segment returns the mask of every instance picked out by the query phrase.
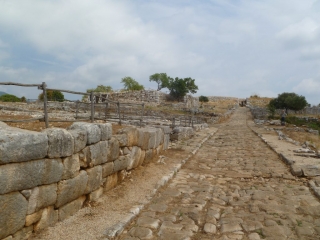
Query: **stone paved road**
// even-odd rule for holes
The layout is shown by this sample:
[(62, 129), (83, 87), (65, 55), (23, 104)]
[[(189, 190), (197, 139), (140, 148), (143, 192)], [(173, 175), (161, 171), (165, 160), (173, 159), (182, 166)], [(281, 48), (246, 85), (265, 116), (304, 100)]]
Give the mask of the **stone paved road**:
[(320, 239), (320, 204), (301, 180), (294, 178), (276, 154), (265, 145), (246, 125), (247, 108), (239, 108), (227, 123), (223, 124), (215, 135), (207, 141), (194, 157), (187, 162), (165, 188), (161, 189), (133, 222), (118, 238), (123, 240), (156, 239), (247, 239), (253, 240), (260, 239), (282, 240), (287, 239)]

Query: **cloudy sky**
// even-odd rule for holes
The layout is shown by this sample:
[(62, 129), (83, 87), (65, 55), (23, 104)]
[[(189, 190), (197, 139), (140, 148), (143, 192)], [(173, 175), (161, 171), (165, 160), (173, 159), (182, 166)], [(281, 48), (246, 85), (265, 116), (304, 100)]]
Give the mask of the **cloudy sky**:
[[(123, 77), (130, 76), (149, 89), (156, 89), (156, 84), (149, 81), (149, 76), (155, 73), (165, 72), (172, 77), (193, 77), (200, 90), (194, 95), (246, 97), (255, 94), (262, 96), (274, 97), (283, 92), (294, 92), (305, 97), (310, 104), (320, 104), (320, 0), (158, 0), (45, 0), (0, 0), (0, 82), (38, 83), (46, 82), (48, 87), (78, 91), (83, 91), (101, 84), (110, 86), (114, 89), (124, 88), (120, 82)], [(0, 91), (36, 99), (40, 91), (34, 88), (0, 86)], [(71, 99), (80, 97), (76, 95), (67, 96)]]

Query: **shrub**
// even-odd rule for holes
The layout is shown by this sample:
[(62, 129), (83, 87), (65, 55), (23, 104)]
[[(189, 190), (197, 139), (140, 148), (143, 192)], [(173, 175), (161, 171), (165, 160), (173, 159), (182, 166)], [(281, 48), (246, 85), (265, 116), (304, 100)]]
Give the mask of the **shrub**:
[(17, 97), (14, 95), (9, 94), (5, 94), (1, 96), (0, 97), (0, 101), (5, 102), (21, 102), (21, 99)]

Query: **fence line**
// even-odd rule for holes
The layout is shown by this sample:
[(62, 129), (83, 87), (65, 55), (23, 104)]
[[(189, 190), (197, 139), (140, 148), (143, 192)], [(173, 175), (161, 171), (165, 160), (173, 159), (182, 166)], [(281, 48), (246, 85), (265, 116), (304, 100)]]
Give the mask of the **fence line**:
[[(48, 88), (45, 82), (43, 82), (40, 84), (25, 84), (10, 82), (0, 82), (0, 85), (9, 85), (25, 87), (36, 87), (43, 92), (43, 115), (44, 116), (30, 119), (16, 120), (0, 120), (4, 122), (29, 122), (39, 120), (44, 122), (47, 129), (49, 126), (48, 107), (48, 100), (47, 91), (59, 91), (61, 92), (79, 95), (88, 96), (89, 102), (74, 101), (76, 110), (75, 117), (76, 120), (56, 120), (50, 119), (50, 122), (67, 122), (86, 121), (91, 120), (93, 123), (95, 119), (102, 120), (113, 119), (117, 119), (119, 124), (121, 125), (123, 120), (128, 119), (131, 114), (131, 120), (138, 120), (141, 128), (144, 119), (148, 113), (145, 110), (145, 103), (120, 103), (119, 101), (115, 101), (111, 100), (106, 97), (101, 96), (101, 93), (92, 92), (88, 93), (60, 89)], [(172, 124), (170, 125), (173, 127), (178, 126), (193, 126), (198, 123), (204, 122), (204, 118), (195, 117), (193, 113), (189, 116), (185, 116), (181, 115), (179, 116), (169, 115), (167, 118), (171, 119)], [(79, 117), (79, 111), (82, 105), (86, 106), (90, 105), (90, 119)], [(97, 99), (105, 101), (103, 102), (97, 102)], [(97, 111), (99, 116), (95, 116)], [(104, 119), (102, 116), (104, 112)]]

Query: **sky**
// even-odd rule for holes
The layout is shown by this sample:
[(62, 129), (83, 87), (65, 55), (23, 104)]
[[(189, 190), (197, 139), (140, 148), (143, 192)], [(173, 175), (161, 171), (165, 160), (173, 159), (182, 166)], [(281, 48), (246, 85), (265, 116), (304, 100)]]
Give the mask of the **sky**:
[[(0, 0), (0, 82), (12, 82), (30, 84), (40, 84), (45, 81), (48, 88), (61, 89), (83, 92), (98, 85), (110, 86), (116, 91), (124, 87), (120, 80), (128, 75), (148, 89), (156, 89), (158, 84), (149, 81), (149, 76), (155, 73), (167, 73), (170, 77), (193, 78), (199, 89), (195, 96), (223, 96), (245, 98), (255, 94), (264, 97), (275, 97), (284, 92), (294, 92), (305, 97), (310, 104), (319, 105), (320, 99), (320, 0), (157, 0), (48, 0), (44, 1), (34, 0)], [(0, 90), (20, 97), (24, 96), (29, 99), (36, 99), (41, 92), (36, 88), (17, 87), (0, 85)], [(79, 95), (64, 94), (70, 100), (81, 99)]]

